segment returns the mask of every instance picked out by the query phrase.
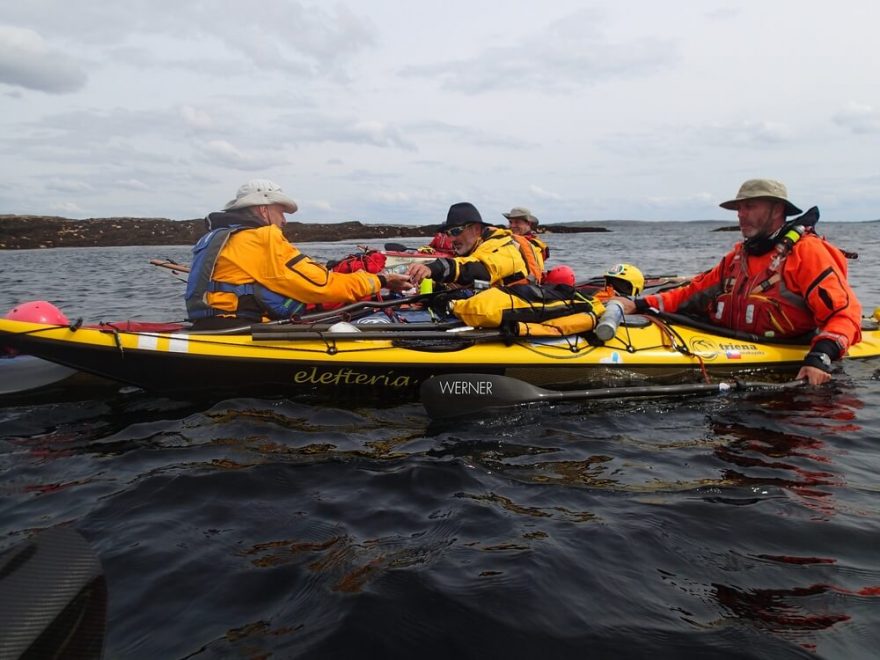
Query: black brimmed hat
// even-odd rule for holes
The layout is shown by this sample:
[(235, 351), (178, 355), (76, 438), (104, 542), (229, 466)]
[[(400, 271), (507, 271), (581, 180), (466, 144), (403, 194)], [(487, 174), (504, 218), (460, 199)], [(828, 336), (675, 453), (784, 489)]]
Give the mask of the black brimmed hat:
[(453, 227), (476, 223), (485, 224), (478, 210), (473, 204), (466, 202), (460, 202), (450, 206), (445, 223), (440, 228), (442, 232)]

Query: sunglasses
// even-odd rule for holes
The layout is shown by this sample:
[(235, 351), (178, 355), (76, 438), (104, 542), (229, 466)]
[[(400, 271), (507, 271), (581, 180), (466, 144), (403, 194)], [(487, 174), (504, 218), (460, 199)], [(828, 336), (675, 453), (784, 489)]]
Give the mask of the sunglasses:
[(445, 231), (446, 235), (453, 238), (459, 236), (466, 228), (471, 227), (473, 223), (463, 225), (451, 228)]

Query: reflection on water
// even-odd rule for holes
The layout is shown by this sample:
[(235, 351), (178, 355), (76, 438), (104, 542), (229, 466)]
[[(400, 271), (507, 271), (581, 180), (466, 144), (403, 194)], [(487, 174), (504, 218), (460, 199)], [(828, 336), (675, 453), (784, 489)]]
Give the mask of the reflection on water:
[[(209, 404), (168, 400), (137, 392), (98, 400), (4, 408), (2, 524), (9, 539), (50, 524), (75, 523), (97, 547), (108, 572), (111, 599), (107, 643), (112, 656), (177, 657), (206, 652), (217, 655), (355, 653), (369, 632), (381, 631), (383, 657), (402, 657), (429, 639), (453, 640), (428, 657), (473, 656), (464, 640), (487, 632), (501, 639), (523, 638), (573, 658), (587, 642), (636, 658), (654, 639), (650, 626), (611, 636), (622, 622), (657, 622), (705, 652), (739, 657), (733, 640), (703, 633), (736, 623), (767, 648), (769, 638), (817, 653), (841, 642), (866, 650), (873, 643), (880, 575), (873, 566), (877, 504), (848, 480), (854, 466), (877, 459), (852, 438), (879, 427), (866, 397), (877, 396), (876, 380), (869, 389), (841, 383), (825, 396), (803, 392), (539, 407), (484, 421), (433, 430), (415, 404), (382, 409), (317, 407), (286, 399), (232, 399)], [(162, 641), (142, 631), (164, 629)], [(499, 643), (514, 658), (519, 649)]]

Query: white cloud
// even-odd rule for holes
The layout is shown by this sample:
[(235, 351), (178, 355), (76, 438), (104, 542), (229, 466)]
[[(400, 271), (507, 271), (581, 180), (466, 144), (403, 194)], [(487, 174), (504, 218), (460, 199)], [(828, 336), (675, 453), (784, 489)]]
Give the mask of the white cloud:
[(86, 72), (71, 55), (49, 47), (41, 35), (30, 29), (0, 25), (0, 82), (10, 85), (55, 94), (71, 93), (80, 89), (86, 84), (87, 78)]
[(543, 200), (559, 200), (563, 197), (559, 194), (554, 192), (548, 191), (536, 185), (529, 186), (529, 191), (535, 198)]
[(350, 116), (337, 116), (303, 112), (295, 114), (281, 116), (271, 128), (271, 134), (276, 143), (280, 139), (295, 143), (313, 143), (332, 142), (365, 145), (382, 148), (391, 148), (412, 151), (417, 150), (416, 144), (404, 135), (404, 131), (396, 125), (375, 119), (361, 119)]
[(860, 135), (875, 133), (880, 132), (880, 110), (869, 105), (859, 103), (851, 102), (847, 107), (834, 115), (833, 120), (836, 124), (851, 131), (852, 133)]
[(93, 190), (92, 186), (88, 183), (80, 180), (67, 179), (59, 180), (51, 180), (46, 183), (46, 187), (50, 190), (67, 193), (78, 193), (89, 192)]
[(84, 214), (86, 212), (79, 206), (72, 202), (63, 202), (59, 201), (49, 205), (49, 209), (53, 212), (70, 216), (79, 216)]
[[(147, 54), (149, 49), (140, 50), (145, 64), (163, 60), (173, 66), (198, 55), (204, 42), (218, 43), (230, 63), (243, 56), (251, 64), (251, 73), (285, 72), (297, 76), (349, 76), (346, 68), (354, 56), (373, 45), (375, 29), (371, 20), (340, 5), (327, 7), (290, 0), (262, 0), (258, 6), (236, 1), (217, 2), (210, 0), (131, 0), (121, 3), (110, 0), (91, 0), (87, 3), (71, 3), (66, 0), (44, 0), (18, 3), (3, 8), (7, 20), (21, 23), (38, 22), (47, 33), (68, 36), (74, 34), (89, 47), (128, 48), (139, 40), (158, 37), (189, 44), (190, 56), (183, 55), (184, 51), (174, 47)], [(127, 52), (134, 54), (138, 50), (136, 46)]]
[(261, 154), (244, 152), (225, 140), (211, 140), (197, 147), (201, 152), (204, 160), (210, 162), (241, 170), (254, 171), (263, 169), (269, 165), (270, 161)]
[(416, 122), (406, 126), (407, 130), (420, 135), (474, 145), (512, 149), (525, 149), (534, 148), (537, 144), (520, 136), (513, 136), (472, 126), (454, 124), (437, 120)]
[(189, 105), (185, 105), (180, 108), (180, 113), (186, 125), (195, 129), (209, 129), (214, 127), (215, 122), (209, 113), (205, 111)]
[(401, 191), (376, 191), (372, 196), (375, 200), (386, 203), (399, 204), (408, 203), (412, 197), (407, 192)]
[(762, 144), (784, 142), (794, 139), (795, 135), (791, 126), (784, 122), (767, 120), (746, 120), (724, 125), (717, 124), (706, 126), (697, 133), (715, 142), (748, 146)]
[(125, 189), (139, 191), (147, 191), (151, 190), (150, 186), (137, 179), (132, 178), (130, 179), (118, 180), (114, 181), (114, 185), (120, 188)]
[(710, 10), (706, 12), (706, 17), (715, 20), (727, 20), (740, 15), (742, 10), (736, 7), (730, 6), (722, 6)]
[(551, 22), (542, 28), (516, 34), (507, 44), (490, 46), (471, 57), (425, 65), (411, 65), (402, 69), (403, 75), (440, 80), (445, 88), (468, 94), (480, 94), (498, 90), (565, 93), (594, 84), (598, 81), (648, 75), (670, 66), (677, 60), (676, 45), (671, 39), (645, 36), (620, 42), (607, 38), (601, 31), (603, 17), (595, 11), (583, 9)]
[(340, 129), (338, 136), (345, 140), (370, 144), (382, 147), (396, 147), (415, 151), (415, 145), (403, 137), (398, 128), (376, 120), (370, 121), (358, 121), (351, 125)]
[(241, 181), (256, 176), (274, 179), (301, 198), (321, 201), (303, 205), (296, 219), (441, 222), (451, 202), (470, 200), (490, 218), (518, 203), (530, 206), (543, 221), (576, 218), (700, 219), (723, 216), (716, 204), (752, 175), (773, 175), (822, 208), (825, 217), (875, 218), (879, 195), (868, 182), (878, 174), (873, 136), (880, 132), (880, 87), (873, 83), (874, 27), (880, 20), (880, 3), (851, 0), (830, 13), (789, 0), (761, 4), (723, 1), (704, 6), (684, 0), (626, 2), (562, 0), (544, 4), (515, 0), (502, 4), (455, 0), (419, 3), (418, 11), (395, 0), (330, 5), (301, 0), (265, 0), (257, 6), (230, 0), (29, 1), (4, 3), (0, 43), (0, 212), (46, 210), (53, 204), (73, 204), (94, 216), (143, 214), (179, 218), (199, 217), (231, 198)]

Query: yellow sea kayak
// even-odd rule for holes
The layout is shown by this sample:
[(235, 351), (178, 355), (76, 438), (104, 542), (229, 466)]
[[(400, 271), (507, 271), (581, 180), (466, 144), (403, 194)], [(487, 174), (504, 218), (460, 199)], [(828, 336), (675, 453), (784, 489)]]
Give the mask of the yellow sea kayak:
[[(0, 344), (71, 368), (152, 390), (196, 392), (211, 390), (285, 392), (321, 392), (332, 396), (349, 394), (408, 399), (417, 395), (420, 383), (432, 375), (459, 373), (484, 373), (511, 376), (537, 385), (554, 384), (564, 387), (661, 377), (684, 381), (757, 370), (797, 370), (808, 346), (753, 341), (726, 337), (708, 330), (633, 314), (627, 318), (612, 337), (603, 343), (593, 333), (552, 339), (510, 338), (495, 330), (428, 328), (423, 324), (389, 324), (378, 326), (268, 324), (252, 326), (243, 334), (195, 333), (169, 325), (130, 322), (89, 327), (64, 326), (0, 319)], [(880, 356), (880, 331), (875, 320), (865, 320), (862, 341), (851, 348), (847, 360)]]

